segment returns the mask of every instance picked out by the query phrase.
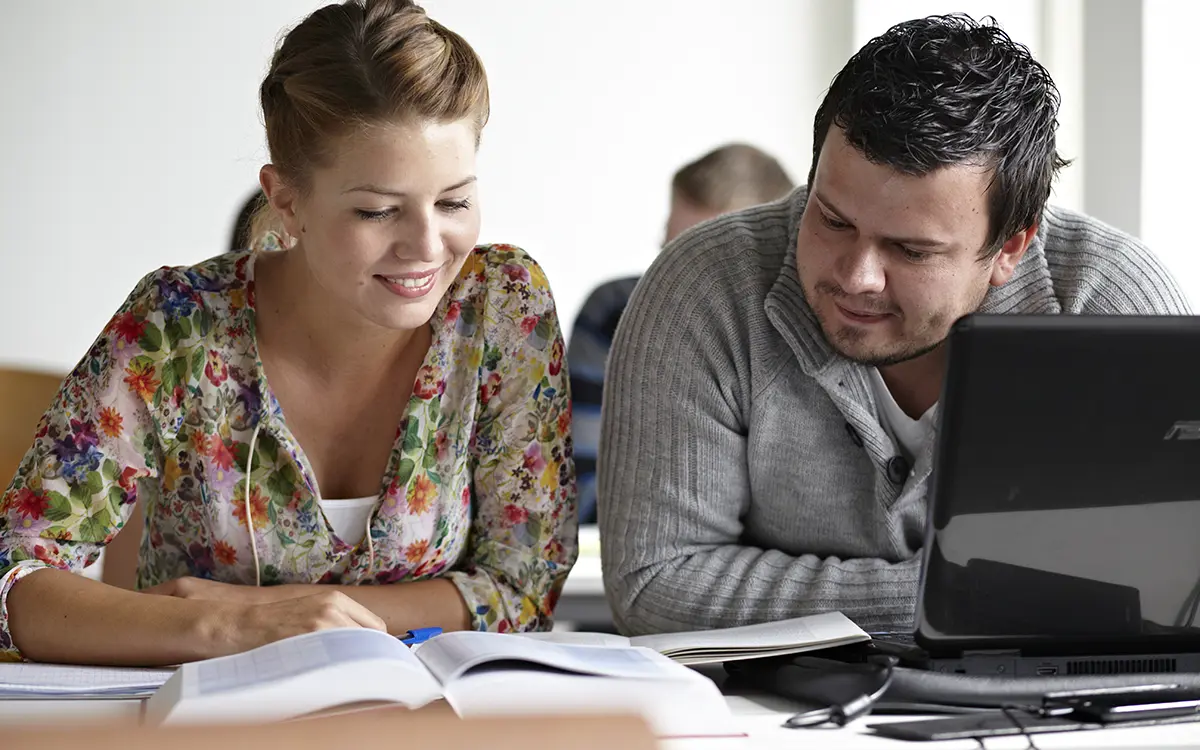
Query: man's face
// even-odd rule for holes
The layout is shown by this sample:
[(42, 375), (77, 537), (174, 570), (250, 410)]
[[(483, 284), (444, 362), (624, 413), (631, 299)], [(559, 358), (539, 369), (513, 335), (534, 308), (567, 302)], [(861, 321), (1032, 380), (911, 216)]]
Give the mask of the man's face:
[(990, 169), (966, 164), (943, 167), (923, 176), (907, 175), (871, 162), (846, 141), (840, 129), (831, 127), (822, 149), (797, 237), (797, 261), (800, 283), (830, 345), (844, 357), (866, 365), (881, 367), (913, 359), (938, 347), (956, 320), (978, 308), (990, 287), (1007, 282), (1033, 234), (1032, 229), (1013, 237), (992, 257), (981, 259), (989, 228), (987, 197)]

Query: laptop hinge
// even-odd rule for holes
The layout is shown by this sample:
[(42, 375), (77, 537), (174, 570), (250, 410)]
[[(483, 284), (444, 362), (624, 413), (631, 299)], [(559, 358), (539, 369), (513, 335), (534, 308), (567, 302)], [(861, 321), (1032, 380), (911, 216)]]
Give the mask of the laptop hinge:
[(992, 657), (1019, 657), (1022, 653), (1017, 649), (980, 649), (978, 650), (966, 650), (962, 652), (962, 658), (979, 656)]

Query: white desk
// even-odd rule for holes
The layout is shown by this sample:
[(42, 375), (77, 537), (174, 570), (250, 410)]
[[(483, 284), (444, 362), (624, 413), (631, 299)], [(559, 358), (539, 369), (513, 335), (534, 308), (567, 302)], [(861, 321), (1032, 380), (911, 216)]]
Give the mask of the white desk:
[[(979, 750), (979, 744), (973, 741), (926, 743), (894, 741), (870, 734), (865, 725), (890, 719), (868, 717), (842, 729), (785, 729), (781, 723), (794, 711), (787, 700), (765, 695), (729, 695), (727, 700), (746, 737), (723, 739), (671, 739), (659, 743), (664, 750), (745, 750), (775, 748), (815, 750)], [(1200, 748), (1200, 723), (1142, 729), (1123, 729), (1035, 735), (1034, 742), (1039, 750), (1081, 750), (1089, 747), (1110, 750), (1132, 748)], [(27, 701), (0, 701), (0, 727), (51, 722), (60, 727), (64, 722), (130, 718), (139, 715), (139, 701)], [(986, 740), (985, 750), (1027, 750), (1026, 738), (1013, 736)]]
[(0, 700), (0, 727), (24, 724), (53, 724), (58, 727), (71, 723), (99, 721), (126, 721), (140, 717), (142, 702), (138, 700)]

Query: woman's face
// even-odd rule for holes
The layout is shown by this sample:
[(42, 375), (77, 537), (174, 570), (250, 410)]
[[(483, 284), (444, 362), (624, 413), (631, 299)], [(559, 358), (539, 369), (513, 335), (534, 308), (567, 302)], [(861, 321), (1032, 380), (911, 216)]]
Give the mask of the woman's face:
[(308, 191), (301, 193), (281, 184), (272, 167), (264, 168), (263, 185), (295, 242), (293, 249), (318, 287), (332, 300), (380, 327), (407, 331), (425, 325), (476, 243), (480, 225), (475, 172), (477, 133), (471, 120), (448, 123), (402, 123), (370, 126), (345, 137), (335, 146), (331, 163), (312, 172)]

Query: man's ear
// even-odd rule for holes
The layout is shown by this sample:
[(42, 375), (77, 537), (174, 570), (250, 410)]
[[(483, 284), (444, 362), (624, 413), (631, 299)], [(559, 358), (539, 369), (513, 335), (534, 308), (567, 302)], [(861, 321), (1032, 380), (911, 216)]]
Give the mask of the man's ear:
[(1039, 226), (1036, 222), (1024, 230), (1010, 237), (992, 259), (992, 271), (990, 281), (991, 285), (999, 287), (1008, 281), (1036, 235)]
[(292, 240), (299, 237), (301, 231), (298, 207), (299, 192), (285, 180), (274, 165), (266, 164), (260, 170), (260, 184), (267, 201), (281, 222), (287, 237), (283, 238), (286, 246), (290, 246)]

